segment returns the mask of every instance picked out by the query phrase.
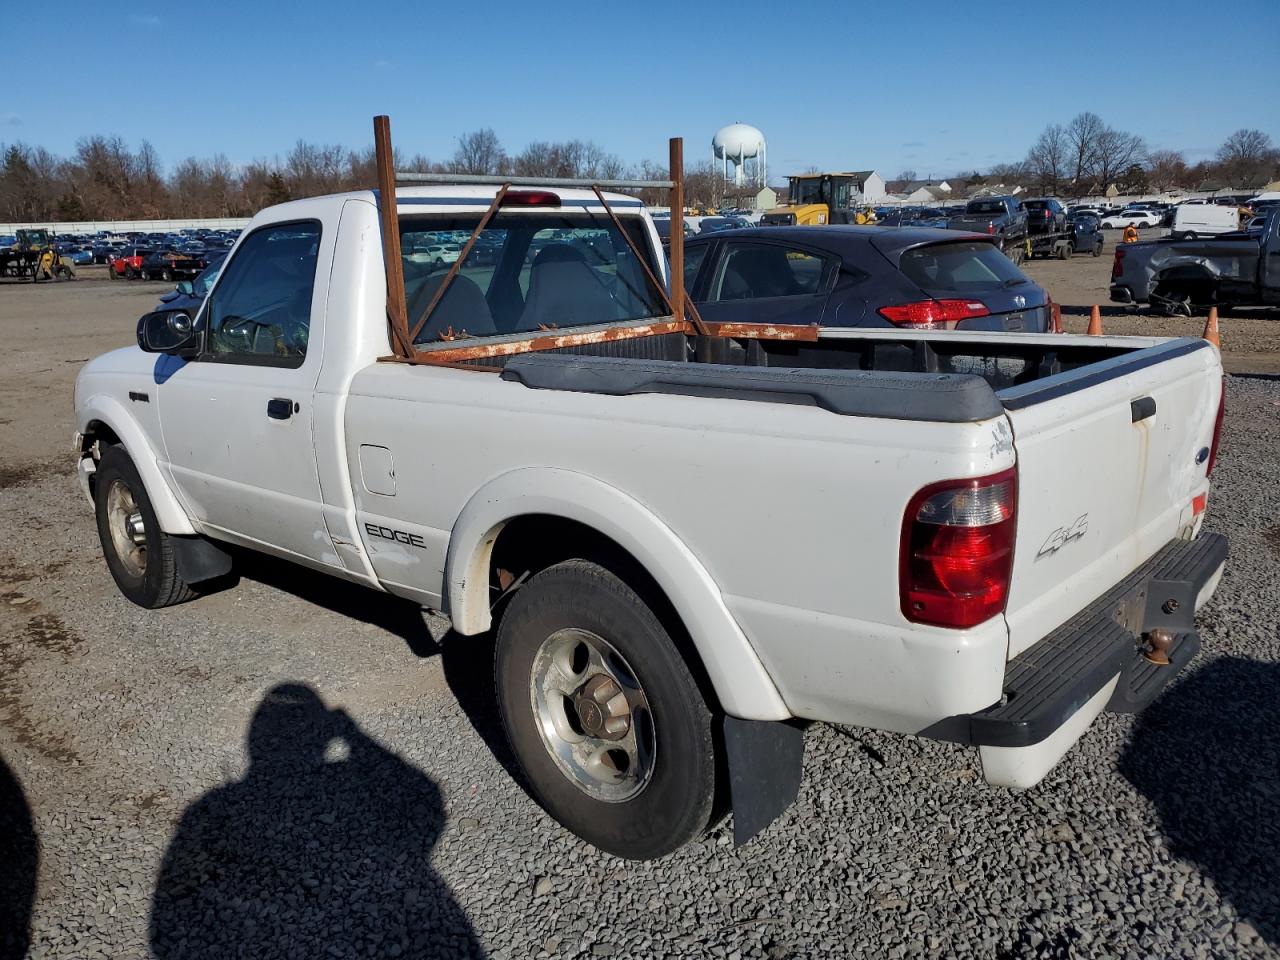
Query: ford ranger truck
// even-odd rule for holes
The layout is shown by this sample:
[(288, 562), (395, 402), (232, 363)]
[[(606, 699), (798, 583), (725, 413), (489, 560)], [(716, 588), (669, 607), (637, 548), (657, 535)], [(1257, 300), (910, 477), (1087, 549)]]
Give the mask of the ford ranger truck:
[(288, 561), (442, 612), (463, 644), (493, 635), (497, 700), (511, 747), (535, 796), (551, 815), (596, 847), (626, 858), (660, 857), (697, 837), (731, 805), (736, 840), (744, 843), (790, 804), (800, 783), (805, 721), (823, 721), (935, 738), (976, 747), (987, 782), (1016, 789), (1036, 785), (1103, 711), (1139, 711), (1196, 655), (1195, 613), (1215, 591), (1227, 555), (1224, 538), (1201, 532), (1221, 423), (1224, 382), (1218, 352), (1205, 341), (927, 330), (787, 328), (694, 324), (670, 314), (661, 241), (638, 199), (577, 189), (509, 190), (472, 185), (401, 188), (393, 199), (403, 251), (475, 230), (492, 204), (496, 212), (480, 232), (492, 255), (441, 267), (402, 258), (410, 342), (391, 342), (379, 194), (367, 191), (295, 201), (260, 211), (239, 239), (197, 311), (161, 310), (139, 320), (137, 344), (89, 361), (75, 383), (78, 477), (95, 513), (106, 565), (124, 597), (150, 609), (180, 602), (225, 583), (238, 546)]

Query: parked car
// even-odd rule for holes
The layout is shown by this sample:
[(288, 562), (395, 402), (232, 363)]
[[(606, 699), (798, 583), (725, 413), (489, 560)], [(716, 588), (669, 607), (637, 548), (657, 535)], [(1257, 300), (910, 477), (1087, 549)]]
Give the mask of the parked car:
[(70, 253), (69, 258), (74, 265), (89, 265), (95, 263), (95, 257), (93, 249), (89, 247), (78, 247)]
[(408, 258), (413, 262), (426, 264), (435, 267), (453, 263), (457, 261), (461, 251), (461, 245), (457, 243), (418, 245), (411, 251)]
[(1086, 252), (1095, 257), (1100, 256), (1104, 245), (1104, 238), (1101, 232), (1099, 218), (1091, 214), (1081, 213), (1068, 218), (1068, 229), (1071, 235), (1071, 247), (1072, 253), (1081, 253)]
[[(463, 277), (438, 300), (440, 274), (428, 274), (404, 300), (439, 304), (392, 363), (378, 209), (372, 194), (309, 198), (258, 212), (194, 323), (185, 311), (158, 311), (140, 319), (136, 343), (84, 364), (75, 383), (76, 475), (94, 511), (105, 565), (123, 596), (143, 608), (173, 606), (231, 578), (234, 543), (445, 612), (460, 643), (491, 633), (494, 666), (472, 695), (493, 698), (513, 756), (534, 797), (568, 829), (617, 857), (662, 857), (704, 833), (726, 800), (743, 843), (795, 799), (806, 749), (823, 749), (828, 737), (805, 737), (796, 720), (852, 724), (978, 747), (981, 777), (1006, 789), (1038, 784), (1104, 710), (1137, 713), (1198, 653), (1195, 612), (1215, 592), (1226, 562), (1226, 538), (1201, 530), (1225, 392), (1220, 355), (1205, 341), (872, 330), (696, 332), (667, 316), (661, 290), (637, 270), (620, 271), (612, 287), (567, 244), (543, 250), (521, 286), (527, 243), (553, 219), (577, 232), (600, 229), (593, 192), (553, 188), (564, 209), (503, 209), (504, 253), (485, 283)], [(990, 240), (929, 231), (817, 228), (811, 233), (864, 238), (881, 258), (917, 257), (909, 268), (932, 286), (952, 254), (966, 264), (965, 277), (1008, 275), (1008, 262), (987, 262)], [(414, 187), (402, 200), (452, 198), (447, 214), (405, 204), (400, 232), (429, 229), (432, 219), (479, 224), (493, 194), (458, 203), (456, 187)], [(608, 231), (621, 251), (626, 229), (655, 276), (664, 277), (662, 250), (644, 209), (613, 193), (620, 227)], [(823, 284), (838, 257), (800, 251), (791, 281)], [(1026, 801), (1001, 793), (984, 801), (996, 813)], [(180, 633), (182, 611), (153, 622)], [(1101, 757), (1082, 755), (1072, 769), (1098, 768)], [(1070, 777), (1044, 788), (1070, 792)]]
[(1053, 198), (1037, 198), (1023, 201), (1022, 205), (1027, 215), (1027, 231), (1031, 234), (1060, 233), (1066, 229), (1067, 216), (1064, 208), (1058, 200)]
[(1261, 231), (1238, 231), (1228, 234), (1187, 239), (1168, 238), (1117, 246), (1113, 265), (1110, 300), (1126, 304), (1150, 304), (1161, 312), (1189, 314), (1192, 306), (1225, 305), (1280, 305), (1280, 211), (1271, 212)]
[(1237, 207), (1212, 204), (1184, 204), (1177, 207), (1170, 231), (1171, 236), (1177, 239), (1194, 239), (1201, 237), (1233, 232), (1240, 230), (1240, 219)]
[(1121, 229), (1131, 224), (1139, 228), (1149, 228), (1157, 226), (1160, 221), (1160, 216), (1151, 211), (1143, 210), (1126, 210), (1116, 213), (1109, 214), (1102, 219), (1100, 224), (1103, 229)]
[(128, 246), (122, 248), (115, 253), (109, 264), (108, 276), (112, 279), (135, 279), (141, 277), (143, 261), (154, 252), (153, 248), (146, 246)]
[(1049, 327), (1049, 296), (1000, 251), (997, 240), (989, 235), (960, 235), (950, 230), (909, 227), (887, 230), (876, 226), (762, 227), (695, 237), (686, 243), (685, 262), (690, 295), (705, 320), (774, 324), (817, 324), (824, 327), (897, 327), (1043, 332)]
[(966, 205), (964, 214), (950, 220), (949, 229), (985, 233), (999, 237), (1006, 246), (1021, 241), (1027, 234), (1027, 214), (1020, 202), (1013, 196), (995, 196), (970, 200)]
[(139, 271), (143, 279), (171, 282), (178, 279), (186, 279), (195, 278), (207, 265), (205, 258), (172, 251), (155, 251), (143, 260)]
[[(658, 217), (653, 220), (655, 229), (664, 247), (669, 246), (670, 242), (672, 220), (668, 217)], [(683, 234), (686, 238), (694, 237), (696, 233), (688, 221), (682, 218)]]
[(703, 217), (699, 225), (699, 234), (713, 233), (733, 229), (747, 228), (752, 225), (741, 217), (719, 216), (717, 217)]
[(182, 310), (188, 312), (190, 316), (195, 317), (201, 305), (207, 296), (218, 276), (225, 258), (225, 253), (210, 259), (207, 266), (193, 279), (180, 281), (174, 289), (160, 296), (157, 309)]

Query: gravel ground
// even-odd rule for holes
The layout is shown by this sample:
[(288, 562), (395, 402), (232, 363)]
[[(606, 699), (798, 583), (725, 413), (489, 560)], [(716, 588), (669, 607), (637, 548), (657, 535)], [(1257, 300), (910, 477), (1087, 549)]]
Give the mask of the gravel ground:
[[(514, 779), (489, 692), (490, 650), (484, 640), (455, 637), (411, 606), (270, 561), (247, 562), (239, 586), (163, 612), (140, 611), (118, 595), (101, 560), (91, 515), (68, 472), (69, 382), (87, 337), (129, 338), (131, 320), (105, 299), (40, 353), (2, 361), (10, 391), (3, 394), (0, 479), (0, 959), (21, 955), (22, 906), (34, 880), (30, 957), (844, 957), (1280, 957), (1280, 739), (1280, 637), (1273, 611), (1280, 602), (1280, 523), (1273, 507), (1280, 484), (1280, 383), (1231, 377), (1225, 438), (1207, 523), (1231, 537), (1233, 554), (1217, 597), (1202, 615), (1205, 650), (1183, 678), (1141, 718), (1104, 716), (1039, 787), (1020, 795), (981, 784), (974, 750), (854, 729), (814, 726), (807, 735), (806, 775), (797, 805), (750, 845), (734, 849), (726, 826), (661, 863), (625, 863), (589, 848), (544, 815)], [(17, 343), (16, 312), (0, 288), (0, 331)], [(145, 307), (158, 288), (132, 295)]]

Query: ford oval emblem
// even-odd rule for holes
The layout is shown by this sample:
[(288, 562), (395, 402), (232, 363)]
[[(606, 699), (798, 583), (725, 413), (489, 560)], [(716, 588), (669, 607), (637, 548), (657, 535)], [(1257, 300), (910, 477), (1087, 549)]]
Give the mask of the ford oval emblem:
[(1013, 301), (1016, 308), (1021, 309), (1025, 307), (1027, 302), (1025, 296), (1021, 295), (1014, 295)]

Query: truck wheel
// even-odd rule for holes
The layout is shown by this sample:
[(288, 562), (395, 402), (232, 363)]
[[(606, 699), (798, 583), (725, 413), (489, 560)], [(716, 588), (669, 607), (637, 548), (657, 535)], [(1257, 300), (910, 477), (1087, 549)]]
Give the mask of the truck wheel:
[(499, 625), (495, 655), (495, 674), (500, 710), (509, 742), (537, 800), (558, 822), (603, 851), (629, 859), (651, 859), (670, 853), (705, 831), (713, 807), (715, 776), (712, 713), (686, 663), (658, 617), (630, 587), (604, 567), (582, 560), (570, 560), (541, 571), (515, 593)]
[(183, 602), (195, 596), (195, 592), (178, 575), (172, 544), (168, 535), (161, 530), (145, 488), (134, 464), (122, 447), (110, 446), (103, 453), (95, 475), (95, 511), (101, 546), (109, 569), (121, 593), (135, 604), (154, 609)]
[(1096, 258), (1100, 256), (1103, 248), (1103, 243), (1100, 239), (1094, 246), (1092, 250), (1092, 256)]
[(1069, 259), (1071, 255), (1071, 249), (1069, 244), (1065, 243), (1060, 243), (1057, 250), (1058, 259), (1063, 260)]
[(173, 282), (174, 278), (173, 270), (166, 268), (162, 270), (161, 279), (166, 282)]

